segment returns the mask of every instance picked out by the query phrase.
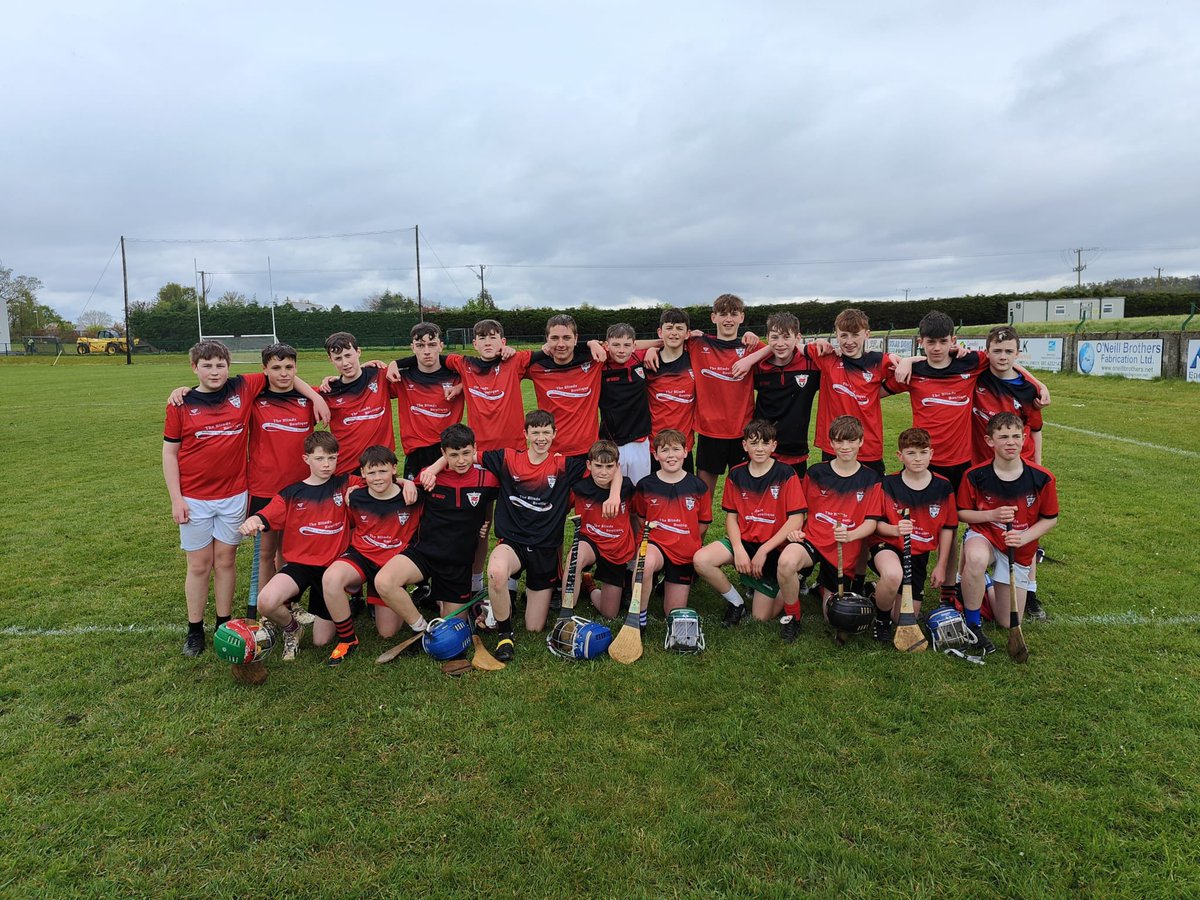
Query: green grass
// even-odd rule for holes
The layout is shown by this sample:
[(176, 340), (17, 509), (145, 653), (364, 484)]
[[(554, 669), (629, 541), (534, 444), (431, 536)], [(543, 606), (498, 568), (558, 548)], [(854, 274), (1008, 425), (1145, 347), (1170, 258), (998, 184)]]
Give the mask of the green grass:
[[(1188, 318), (1187, 314), (1167, 316), (1150, 316), (1113, 319), (1089, 319), (1080, 331), (1086, 334), (1123, 332), (1142, 333), (1165, 332), (1178, 332)], [(1079, 321), (1059, 321), (1051, 322), (1019, 322), (1015, 324), (1020, 334), (1029, 335), (1074, 333)], [(1003, 322), (990, 325), (968, 325), (956, 329), (957, 334), (964, 336), (986, 336), (995, 325)], [(1200, 330), (1200, 317), (1193, 317), (1189, 324), (1189, 331)], [(889, 332), (894, 335), (916, 335), (916, 329), (904, 329)]]
[[(10, 471), (0, 498), (0, 655), (0, 893), (7, 895), (268, 895), (797, 896), (1185, 896), (1200, 893), (1195, 824), (1200, 817), (1200, 655), (1194, 597), (1200, 574), (1193, 523), (1200, 473), (1196, 386), (1046, 375), (1055, 397), (1047, 421), (1187, 451), (1190, 457), (1047, 426), (1046, 462), (1059, 476), (1063, 514), (1039, 580), (1052, 621), (1026, 625), (1031, 663), (1018, 668), (1000, 653), (978, 668), (931, 654), (904, 656), (860, 642), (837, 651), (809, 607), (800, 641), (784, 647), (773, 626), (716, 627), (720, 601), (705, 587), (692, 595), (707, 624), (708, 651), (697, 659), (664, 654), (661, 618), (652, 619), (644, 659), (629, 668), (605, 661), (569, 665), (548, 655), (537, 636), (518, 634), (519, 658), (506, 672), (446, 679), (423, 657), (373, 666), (383, 645), (363, 623), (364, 652), (335, 672), (322, 667), (324, 653), (307, 649), (294, 666), (270, 661), (271, 678), (262, 689), (240, 688), (210, 651), (195, 662), (180, 657), (183, 562), (159, 468), (164, 397), (191, 373), (177, 356), (117, 360), (4, 361), (0, 440)], [(120, 624), (145, 626), (133, 632), (36, 635), (17, 630)], [(884, 401), (888, 437), (909, 423), (907, 399)], [(328, 363), (302, 353), (301, 372), (315, 382)]]

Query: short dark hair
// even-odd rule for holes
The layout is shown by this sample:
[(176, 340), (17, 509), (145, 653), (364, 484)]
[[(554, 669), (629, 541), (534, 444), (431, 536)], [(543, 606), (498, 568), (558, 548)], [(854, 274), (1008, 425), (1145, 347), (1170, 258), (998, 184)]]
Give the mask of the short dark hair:
[(358, 344), (354, 336), (347, 332), (335, 332), (325, 340), (324, 345), (325, 350), (331, 355), (335, 353), (339, 353), (349, 349), (358, 349)]
[(836, 417), (829, 427), (829, 437), (831, 441), (845, 441), (862, 440), (864, 436), (864, 428), (862, 422), (856, 417), (848, 415)]
[(419, 322), (410, 328), (410, 340), (413, 342), (430, 336), (436, 340), (441, 340), (441, 331), (439, 326), (431, 322)]
[(1006, 427), (1015, 428), (1024, 431), (1024, 422), (1016, 413), (1010, 412), (1002, 412), (993, 416), (988, 422), (986, 426), (986, 432), (988, 436), (993, 436), (998, 429)]
[(987, 335), (984, 347), (989, 348), (995, 343), (1010, 341), (1017, 341), (1019, 349), (1020, 343), (1019, 336), (1015, 328), (1009, 325), (1001, 325), (992, 328)]
[(660, 316), (659, 325), (672, 324), (678, 324), (689, 325), (689, 318), (686, 310), (676, 307), (671, 307), (663, 310)]
[(898, 437), (898, 449), (902, 451), (906, 449), (928, 449), (932, 448), (932, 444), (931, 437), (928, 431), (922, 428), (913, 427), (905, 430), (900, 433)]
[(202, 340), (191, 347), (189, 354), (191, 365), (196, 366), (202, 359), (222, 359), (227, 363), (232, 362), (229, 350), (222, 342), (213, 340)]
[(632, 339), (636, 339), (636, 333), (634, 329), (630, 324), (623, 323), (615, 323), (609, 326), (606, 332), (606, 340), (611, 340), (615, 338), (624, 337)]
[(777, 441), (777, 429), (773, 423), (765, 419), (754, 419), (747, 424), (743, 431), (743, 440), (750, 442), (757, 440), (766, 443)]
[(324, 450), (330, 453), (339, 453), (339, 442), (329, 431), (315, 431), (306, 437), (304, 444), (304, 454), (310, 454), (319, 449)]
[(654, 437), (654, 448), (656, 451), (671, 445), (677, 445), (686, 448), (687, 444), (686, 436), (679, 430), (667, 428), (660, 431)]
[(476, 436), (472, 429), (466, 425), (457, 422), (443, 430), (440, 437), (440, 445), (443, 450), (453, 450), (462, 449), (476, 444)]
[(486, 337), (492, 334), (496, 334), (501, 337), (504, 337), (504, 330), (502, 325), (498, 320), (492, 319), (485, 319), (476, 323), (473, 327), (473, 333), (474, 337)]
[(919, 338), (941, 338), (953, 336), (954, 332), (954, 323), (950, 316), (941, 311), (934, 310), (924, 315), (919, 323)]
[(261, 355), (263, 367), (268, 365), (272, 359), (289, 360), (297, 361), (297, 351), (290, 345), (285, 343), (275, 342), (263, 349)]
[(588, 451), (588, 462), (611, 463), (615, 463), (619, 462), (619, 448), (613, 441), (601, 439), (595, 442)]
[(540, 409), (535, 409), (526, 414), (524, 420), (524, 429), (527, 430), (531, 428), (542, 427), (547, 427), (556, 428), (555, 417), (551, 412)]
[(546, 335), (553, 327), (562, 326), (568, 327), (574, 334), (578, 335), (578, 327), (576, 322), (573, 317), (567, 314), (557, 314), (548, 318), (546, 325)]
[(383, 466), (394, 466), (398, 464), (398, 458), (393, 450), (383, 445), (374, 445), (365, 449), (360, 456), (359, 461), (360, 468), (365, 471), (368, 467)]
[(780, 333), (801, 334), (800, 325), (798, 317), (793, 314), (785, 312), (777, 312), (768, 317), (766, 324), (768, 335), (772, 330)]
[(736, 295), (727, 293), (719, 296), (713, 303), (713, 312), (719, 314), (744, 313), (745, 309), (744, 301)]

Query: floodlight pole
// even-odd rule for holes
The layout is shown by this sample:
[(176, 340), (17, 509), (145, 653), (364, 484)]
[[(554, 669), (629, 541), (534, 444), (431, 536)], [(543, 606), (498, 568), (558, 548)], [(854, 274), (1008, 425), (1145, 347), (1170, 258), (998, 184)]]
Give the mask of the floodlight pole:
[(133, 340), (130, 332), (129, 319), (129, 302), (125, 240), (123, 234), (120, 239), (122, 262), (124, 305), (124, 312), (127, 365), (132, 365), (132, 350)]
[(414, 230), (416, 254), (417, 297), (420, 322), (424, 322), (423, 306), (421, 282), (421, 275), (419, 245), (419, 225), (415, 225)]
[(275, 313), (275, 297), (273, 287), (273, 276), (270, 256), (268, 255), (267, 259), (268, 267), (269, 287), (271, 306), (272, 330), (273, 340), (278, 341), (278, 337), (276, 328)]

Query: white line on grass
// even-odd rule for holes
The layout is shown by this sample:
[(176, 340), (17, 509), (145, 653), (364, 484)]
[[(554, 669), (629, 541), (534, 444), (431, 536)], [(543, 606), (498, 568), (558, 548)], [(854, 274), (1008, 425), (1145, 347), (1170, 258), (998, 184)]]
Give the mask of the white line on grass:
[(1046, 624), (1060, 623), (1070, 625), (1109, 626), (1159, 626), (1200, 625), (1200, 615), (1154, 616), (1127, 611), (1120, 613), (1097, 614), (1081, 616), (1073, 615), (1054, 615)]
[(172, 632), (183, 633), (185, 629), (180, 625), (154, 624), (140, 625), (133, 624), (129, 625), (86, 625), (61, 628), (34, 628), (22, 626), (8, 626), (0, 630), (0, 636), (29, 637), (43, 637), (76, 636), (94, 634), (133, 633), (167, 633)]
[(1200, 453), (1173, 447), (1151, 443), (1101, 432), (1094, 431), (1067, 425), (1056, 422), (1045, 422), (1044, 425), (1062, 429), (1097, 438), (1131, 444), (1141, 447), (1170, 453), (1192, 458), (1200, 458)]

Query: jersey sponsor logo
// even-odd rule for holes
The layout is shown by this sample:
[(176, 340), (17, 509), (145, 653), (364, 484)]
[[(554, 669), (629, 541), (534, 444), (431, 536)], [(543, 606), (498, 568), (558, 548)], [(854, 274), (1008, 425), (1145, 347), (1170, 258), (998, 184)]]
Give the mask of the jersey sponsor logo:
[(241, 409), (241, 399), (239, 395), (234, 394), (229, 397), (229, 402), (234, 408)]
[(818, 512), (813, 515), (814, 519), (825, 523), (833, 527), (837, 527), (841, 523), (830, 514), (823, 512)]
[(326, 536), (339, 535), (344, 529), (344, 525), (339, 525), (332, 527), (323, 527), (306, 525), (302, 526), (298, 529), (299, 533), (307, 535)]
[(607, 540), (620, 540), (623, 536), (622, 530), (609, 530), (595, 524), (587, 524), (584, 530), (589, 534)]
[(831, 390), (845, 395), (853, 399), (859, 406), (864, 407), (870, 403), (869, 398), (859, 394), (848, 385), (836, 382), (831, 386)]
[(777, 485), (773, 485), (769, 487), (769, 491), (773, 499), (778, 499), (780, 491), (780, 487)]
[(196, 439), (205, 439), (215, 437), (227, 437), (240, 435), (243, 431), (242, 426), (227, 426), (223, 428), (218, 427), (207, 429), (198, 429), (195, 433)]
[(402, 548), (404, 544), (404, 540), (390, 540), (372, 535), (364, 535), (362, 538), (365, 543), (382, 550), (394, 550)]
[(504, 390), (491, 390), (484, 388), (476, 387), (472, 387), (467, 390), (471, 395), (488, 402), (497, 402), (503, 399), (505, 395)]
[(656, 400), (677, 403), (687, 405), (691, 405), (694, 401), (692, 397), (687, 397), (677, 396), (663, 392), (656, 392), (654, 396)]
[(802, 388), (806, 386), (809, 378), (809, 374), (799, 374), (794, 376), (797, 385)]
[(511, 503), (537, 513), (548, 513), (553, 511), (553, 505), (546, 501), (536, 499), (531, 501), (521, 497), (515, 496), (510, 496), (509, 499)]
[(773, 525), (776, 524), (776, 520), (774, 516), (758, 515), (746, 515), (745, 517), (746, 521), (751, 521), (769, 525)]
[(412, 412), (418, 414), (434, 418), (448, 418), (452, 413), (448, 410), (431, 409), (416, 405), (411, 407)]
[(382, 408), (365, 411), (359, 414), (345, 417), (342, 424), (354, 424), (363, 421), (369, 421), (382, 418), (385, 414), (386, 410)]
[(309, 429), (308, 425), (300, 426), (296, 426), (273, 422), (264, 422), (261, 427), (262, 431), (276, 431), (296, 433), (306, 433)]
[(678, 526), (661, 521), (658, 521), (656, 527), (663, 530), (676, 534), (683, 535), (690, 535), (690, 530), (686, 527)]
[(937, 397), (926, 397), (921, 400), (922, 406), (932, 406), (939, 405), (955, 407), (961, 407), (970, 405), (972, 401), (969, 397), (960, 399)]
[(738, 382), (743, 379), (734, 376), (718, 372), (709, 368), (701, 368), (701, 374), (711, 378), (728, 382)]
[(589, 397), (591, 394), (591, 390), (577, 391), (572, 391), (565, 389), (552, 388), (546, 391), (546, 396), (551, 397), (573, 399), (580, 399)]

